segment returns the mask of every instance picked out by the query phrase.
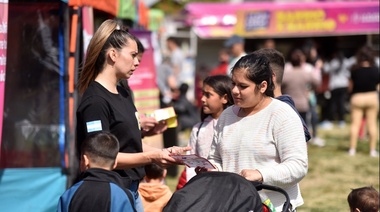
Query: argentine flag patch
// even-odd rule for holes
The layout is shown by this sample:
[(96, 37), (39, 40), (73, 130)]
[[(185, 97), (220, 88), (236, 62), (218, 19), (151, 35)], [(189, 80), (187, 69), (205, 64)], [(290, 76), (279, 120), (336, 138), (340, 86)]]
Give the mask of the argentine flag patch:
[(100, 120), (94, 120), (96, 121), (86, 122), (87, 129), (87, 133), (98, 131), (101, 131), (102, 129), (102, 125)]

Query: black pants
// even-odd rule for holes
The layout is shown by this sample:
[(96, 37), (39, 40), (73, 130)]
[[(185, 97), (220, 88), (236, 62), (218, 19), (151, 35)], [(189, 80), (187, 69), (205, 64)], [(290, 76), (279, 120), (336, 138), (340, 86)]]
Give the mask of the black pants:
[(346, 105), (347, 97), (347, 88), (345, 87), (346, 88), (341, 88), (333, 89), (331, 92), (331, 98), (329, 104), (328, 118), (330, 121), (334, 121), (336, 117), (338, 121), (344, 121), (344, 116), (346, 112), (345, 103)]

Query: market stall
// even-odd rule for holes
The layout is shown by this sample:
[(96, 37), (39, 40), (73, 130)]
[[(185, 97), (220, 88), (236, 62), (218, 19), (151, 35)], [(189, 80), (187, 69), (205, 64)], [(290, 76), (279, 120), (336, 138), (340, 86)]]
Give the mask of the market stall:
[(217, 51), (222, 47), (223, 41), (232, 35), (237, 34), (245, 38), (248, 51), (260, 47), (258, 43), (268, 38), (281, 40), (289, 43), (298, 38), (330, 37), (368, 35), (379, 35), (379, 1), (358, 1), (322, 2), (318, 1), (304, 3), (293, 2), (289, 3), (257, 2), (233, 3), (191, 3), (186, 6), (187, 23), (198, 37), (197, 54), (197, 67), (201, 64), (206, 64), (216, 60)]

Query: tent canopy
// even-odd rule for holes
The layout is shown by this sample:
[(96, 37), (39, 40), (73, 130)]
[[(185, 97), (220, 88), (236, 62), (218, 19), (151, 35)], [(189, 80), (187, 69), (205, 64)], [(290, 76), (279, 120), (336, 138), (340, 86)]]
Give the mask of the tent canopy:
[(137, 14), (136, 11), (136, 1), (132, 1), (110, 0), (95, 0), (97, 1), (91, 0), (68, 0), (68, 5), (71, 6), (90, 6), (98, 10), (100, 10), (108, 13), (115, 17), (134, 20), (135, 19)]

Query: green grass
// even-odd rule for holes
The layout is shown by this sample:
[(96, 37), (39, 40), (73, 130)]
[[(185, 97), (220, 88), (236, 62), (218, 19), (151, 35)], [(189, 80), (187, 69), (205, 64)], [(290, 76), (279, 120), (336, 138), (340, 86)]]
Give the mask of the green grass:
[[(347, 153), (349, 145), (349, 126), (343, 129), (336, 128), (326, 131), (320, 130), (319, 135), (326, 140), (326, 147), (319, 147), (311, 145), (308, 146), (309, 162), (309, 168), (308, 173), (304, 179), (300, 182), (301, 191), (305, 204), (297, 209), (298, 212), (325, 212), (335, 211), (333, 212), (349, 211), (347, 200), (347, 196), (352, 188), (373, 185), (379, 192), (379, 158), (373, 158), (369, 157), (369, 146), (367, 140), (358, 141), (357, 156), (349, 156)], [(174, 191), (178, 181), (178, 177), (167, 177), (167, 185)], [(179, 170), (182, 171), (183, 167), (179, 167)]]

